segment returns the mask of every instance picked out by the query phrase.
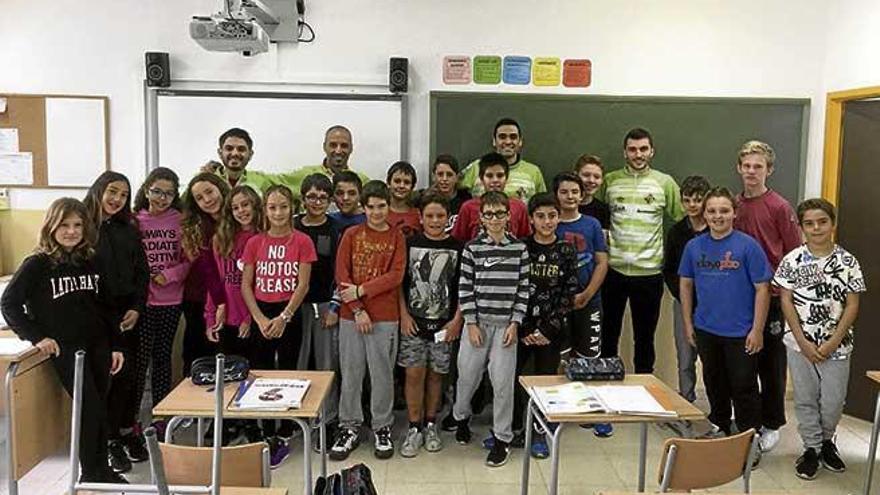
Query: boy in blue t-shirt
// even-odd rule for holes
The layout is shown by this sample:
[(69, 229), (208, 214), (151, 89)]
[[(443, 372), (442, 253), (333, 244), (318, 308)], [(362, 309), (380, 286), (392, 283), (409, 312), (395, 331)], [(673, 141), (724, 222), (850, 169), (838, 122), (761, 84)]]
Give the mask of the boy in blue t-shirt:
[[(696, 347), (703, 366), (703, 376), (710, 405), (709, 419), (714, 426), (712, 434), (731, 434), (731, 400), (734, 408), (737, 428), (741, 432), (753, 428), (758, 431), (761, 425), (761, 403), (757, 379), (758, 353), (763, 345), (763, 329), (769, 302), (769, 285), (772, 275), (767, 258), (757, 241), (746, 234), (733, 229), (736, 208), (733, 196), (726, 188), (718, 187), (710, 190), (705, 197), (704, 215), (709, 227), (709, 235), (698, 236), (687, 243), (679, 267), (681, 303), (686, 337)], [(693, 305), (695, 289), (698, 302), (695, 311)]]

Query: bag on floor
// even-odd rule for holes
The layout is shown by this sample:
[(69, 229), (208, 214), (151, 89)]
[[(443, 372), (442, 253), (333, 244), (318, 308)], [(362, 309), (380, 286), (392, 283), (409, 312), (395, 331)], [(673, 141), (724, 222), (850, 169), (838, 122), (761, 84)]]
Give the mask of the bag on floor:
[(373, 483), (370, 469), (364, 463), (360, 463), (343, 470), (341, 474), (342, 482), (342, 495), (377, 495), (376, 489)]

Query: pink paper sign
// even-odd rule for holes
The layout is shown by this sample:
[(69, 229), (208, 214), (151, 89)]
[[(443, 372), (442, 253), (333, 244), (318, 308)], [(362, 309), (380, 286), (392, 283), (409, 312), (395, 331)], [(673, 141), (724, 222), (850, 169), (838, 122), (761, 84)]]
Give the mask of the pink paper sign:
[(443, 60), (443, 82), (446, 84), (466, 84), (470, 83), (472, 75), (471, 60), (469, 56), (446, 56)]

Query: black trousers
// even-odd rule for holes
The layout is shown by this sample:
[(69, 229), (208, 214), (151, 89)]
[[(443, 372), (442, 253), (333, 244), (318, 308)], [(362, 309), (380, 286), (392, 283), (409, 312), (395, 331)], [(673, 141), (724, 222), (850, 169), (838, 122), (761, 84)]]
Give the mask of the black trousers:
[(250, 362), (252, 361), (254, 344), (256, 338), (252, 329), (247, 338), (242, 338), (238, 337), (239, 327), (231, 325), (225, 325), (221, 328), (220, 335), (220, 349), (226, 355), (236, 355), (244, 357)]
[(570, 347), (578, 356), (591, 358), (600, 356), (601, 352), (603, 311), (601, 300), (594, 299), (582, 308), (574, 310), (569, 314), (570, 330)]
[[(520, 341), (517, 348), (516, 377), (521, 375), (531, 360), (534, 368), (530, 374), (539, 375), (556, 375), (560, 364), (560, 346), (556, 341), (544, 346), (525, 345)], [(517, 383), (515, 383), (513, 422), (512, 427), (513, 431), (520, 431), (524, 426), (524, 418), (528, 400), (525, 389)]]
[(764, 347), (758, 355), (758, 373), (760, 384), (760, 388), (762, 419), (762, 426), (772, 429), (778, 429), (786, 423), (785, 408), (785, 396), (787, 377), (787, 355), (785, 346), (782, 339), (784, 332), (784, 318), (779, 297), (772, 297), (763, 334), (764, 340)]
[(81, 349), (86, 351), (83, 370), (82, 407), (79, 453), (82, 478), (95, 479), (98, 475), (109, 471), (107, 442), (108, 434), (107, 397), (110, 381), (110, 348), (107, 342), (93, 343), (89, 345), (75, 345), (59, 342), (60, 355), (51, 359), (53, 365), (64, 388), (72, 398), (75, 369), (75, 352)]
[(204, 301), (185, 301), (183, 303), (183, 315), (186, 322), (183, 343), (183, 372), (184, 376), (189, 376), (192, 362), (199, 357), (215, 355), (219, 350), (217, 345), (207, 340), (206, 332), (206, 325), (204, 317)]
[(143, 392), (147, 366), (149, 361), (145, 361), (139, 353), (142, 343), (143, 326), (139, 323), (136, 327), (128, 331), (122, 332), (120, 339), (123, 349), (125, 360), (123, 368), (115, 375), (111, 377), (107, 401), (109, 431), (108, 435), (111, 440), (119, 438), (121, 429), (134, 427)]
[(619, 355), (619, 342), (627, 300), (631, 305), (634, 339), (634, 367), (636, 373), (652, 373), (655, 361), (654, 336), (659, 317), (660, 308), (663, 292), (663, 274), (644, 276), (627, 276), (610, 268), (604, 282), (602, 297), (603, 305), (603, 315), (601, 353), (602, 357), (611, 357)]
[[(251, 325), (251, 334), (253, 338), (253, 349), (250, 360), (251, 368), (257, 370), (264, 369), (295, 370), (297, 366), (302, 340), (301, 318), (294, 317), (287, 325), (281, 337), (274, 339), (268, 339), (264, 337), (255, 321)], [(257, 304), (263, 314), (270, 319), (280, 315), (286, 306), (288, 302), (268, 303), (257, 300)], [(268, 438), (276, 434), (275, 420), (261, 420), (264, 437)], [(293, 429), (293, 422), (289, 420), (281, 420), (281, 432), (288, 435)]]
[(697, 350), (703, 366), (703, 378), (710, 407), (709, 420), (728, 434), (731, 432), (731, 417), (734, 409), (737, 427), (740, 432), (753, 428), (759, 429), (761, 425), (761, 401), (757, 384), (758, 356), (747, 354), (745, 350), (745, 337), (739, 338), (722, 337), (696, 329)]

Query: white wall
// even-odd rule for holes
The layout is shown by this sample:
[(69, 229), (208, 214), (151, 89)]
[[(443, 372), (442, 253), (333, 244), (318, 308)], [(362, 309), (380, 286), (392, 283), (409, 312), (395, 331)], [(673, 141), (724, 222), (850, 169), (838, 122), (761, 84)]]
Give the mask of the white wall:
[[(442, 86), (441, 59), (446, 54), (518, 54), (534, 56), (586, 57), (593, 60), (593, 94), (802, 97), (813, 97), (806, 194), (818, 193), (821, 170), (821, 107), (824, 103), (824, 60), (829, 0), (806, 0), (795, 7), (789, 2), (760, 0), (630, 0), (494, 0), (429, 2), (422, 0), (306, 0), (307, 18), (318, 34), (316, 43), (287, 46), (253, 58), (205, 52), (187, 37), (187, 21), (193, 14), (206, 14), (220, 8), (217, 0), (177, 0), (170, 2), (127, 0), (4, 0), (0, 22), (0, 92), (108, 94), (111, 102), (111, 148), (113, 168), (129, 174), (135, 184), (142, 180), (144, 167), (143, 118), (143, 51), (154, 50), (171, 52), (173, 79), (310, 83), (343, 82), (361, 90), (376, 90), (386, 83), (388, 56), (410, 57), (410, 155), (417, 166), (427, 167), (430, 89), (515, 90), (503, 87)], [(870, 7), (871, 0), (851, 1), (831, 9), (841, 26), (864, 23), (863, 36), (880, 37), (867, 28), (871, 23), (857, 10)], [(13, 190), (12, 199), (14, 208), (42, 208), (51, 194)], [(871, 75), (860, 70), (861, 56), (844, 57), (848, 81), (871, 79)], [(855, 40), (844, 33), (828, 42), (843, 51)], [(871, 60), (873, 74), (880, 73), (880, 65), (866, 45), (864, 58)], [(561, 88), (552, 91), (575, 92)]]

